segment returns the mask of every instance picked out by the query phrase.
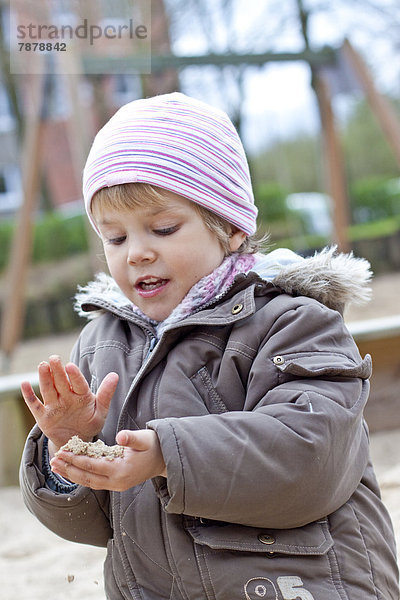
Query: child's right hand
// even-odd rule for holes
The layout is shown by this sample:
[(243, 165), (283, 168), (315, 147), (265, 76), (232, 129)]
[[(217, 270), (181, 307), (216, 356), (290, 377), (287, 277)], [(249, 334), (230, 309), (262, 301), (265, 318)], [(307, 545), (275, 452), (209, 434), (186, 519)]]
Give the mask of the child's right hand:
[(39, 376), (39, 385), (43, 402), (36, 396), (30, 383), (26, 381), (21, 383), (21, 392), (28, 407), (35, 419), (39, 427), (53, 445), (52, 451), (56, 451), (70, 439), (73, 435), (77, 435), (85, 441), (90, 441), (102, 430), (108, 411), (110, 402), (118, 382), (118, 375), (112, 372), (107, 375), (102, 382), (96, 394), (91, 391), (87, 382), (79, 368), (74, 363), (69, 363), (64, 367), (59, 356), (51, 356), (48, 363), (44, 362), (40, 363), (38, 368)]

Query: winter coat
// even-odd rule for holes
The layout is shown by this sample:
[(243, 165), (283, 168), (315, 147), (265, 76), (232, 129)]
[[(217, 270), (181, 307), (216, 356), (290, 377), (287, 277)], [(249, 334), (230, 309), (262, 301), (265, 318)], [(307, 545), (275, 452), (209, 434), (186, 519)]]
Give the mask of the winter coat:
[(113, 445), (117, 430), (151, 427), (158, 433), (168, 478), (158, 477), (119, 494), (79, 487), (67, 495), (48, 490), (41, 469), (42, 434), (36, 426), (28, 438), (21, 465), (21, 487), (27, 506), (47, 527), (68, 540), (108, 547), (105, 569), (106, 597), (112, 600), (297, 600), (399, 600), (393, 529), (382, 501), (369, 456), (368, 432), (362, 413), (368, 397), (371, 357), (361, 358), (340, 314), (344, 304), (361, 291), (358, 284), (360, 264), (353, 258), (324, 254), (283, 269), (270, 284), (256, 274), (240, 275), (222, 298), (166, 330), (155, 346), (154, 329), (118, 300), (108, 278), (91, 287), (81, 297), (82, 309), (100, 314), (86, 325), (72, 354), (94, 391), (107, 373), (114, 370), (121, 376), (101, 438)]

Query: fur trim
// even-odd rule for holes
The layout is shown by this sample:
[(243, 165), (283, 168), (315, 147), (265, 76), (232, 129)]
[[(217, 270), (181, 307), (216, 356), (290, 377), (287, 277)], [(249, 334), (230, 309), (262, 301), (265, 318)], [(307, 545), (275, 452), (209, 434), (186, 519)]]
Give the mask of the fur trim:
[(82, 317), (92, 319), (100, 314), (102, 310), (99, 306), (96, 300), (101, 300), (101, 304), (108, 303), (120, 307), (129, 305), (129, 301), (117, 285), (112, 277), (103, 272), (96, 274), (95, 279), (84, 286), (78, 286), (78, 292), (75, 296), (74, 310)]
[(368, 302), (371, 297), (371, 288), (367, 285), (371, 282), (372, 275), (369, 262), (362, 258), (355, 258), (353, 254), (336, 254), (336, 246), (325, 249), (311, 257), (304, 259), (302, 262), (283, 267), (272, 282), (289, 294), (298, 296), (302, 295), (311, 297), (331, 308), (342, 312), (346, 306), (351, 303), (362, 304)]

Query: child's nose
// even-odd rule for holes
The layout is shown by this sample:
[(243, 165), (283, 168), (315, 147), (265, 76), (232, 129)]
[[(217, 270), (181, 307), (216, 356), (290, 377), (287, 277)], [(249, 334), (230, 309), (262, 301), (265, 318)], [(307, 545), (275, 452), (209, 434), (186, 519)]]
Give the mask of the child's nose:
[(143, 240), (135, 239), (130, 242), (128, 250), (127, 262), (130, 264), (139, 264), (145, 262), (153, 262), (155, 259), (155, 253), (153, 249)]

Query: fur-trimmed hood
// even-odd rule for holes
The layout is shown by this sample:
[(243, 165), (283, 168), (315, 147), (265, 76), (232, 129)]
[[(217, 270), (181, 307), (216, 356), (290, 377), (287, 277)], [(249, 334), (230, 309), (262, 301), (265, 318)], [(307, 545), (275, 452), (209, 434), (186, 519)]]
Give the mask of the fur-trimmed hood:
[(320, 252), (293, 264), (284, 266), (273, 279), (273, 283), (289, 294), (297, 296), (301, 295), (311, 297), (332, 309), (342, 312), (347, 305), (354, 304), (366, 304), (371, 298), (371, 289), (369, 285), (373, 275), (368, 261), (362, 258), (357, 258), (352, 254), (336, 253), (336, 247), (326, 248)]
[[(363, 304), (369, 301), (371, 296), (371, 290), (369, 286), (372, 276), (369, 262), (362, 258), (357, 258), (350, 254), (337, 253), (334, 247), (328, 247), (308, 258), (304, 258), (286, 249), (279, 249), (264, 255), (258, 254), (256, 263), (252, 270), (257, 273), (260, 278), (271, 283), (290, 295), (297, 296), (305, 296), (313, 298), (330, 308), (343, 312), (344, 308), (352, 303)], [(104, 273), (98, 273), (95, 280), (84, 287), (80, 287), (75, 299), (75, 308), (80, 315), (88, 318), (92, 318), (99, 314), (99, 310), (112, 306), (117, 309), (123, 309), (131, 304), (110, 276)]]

